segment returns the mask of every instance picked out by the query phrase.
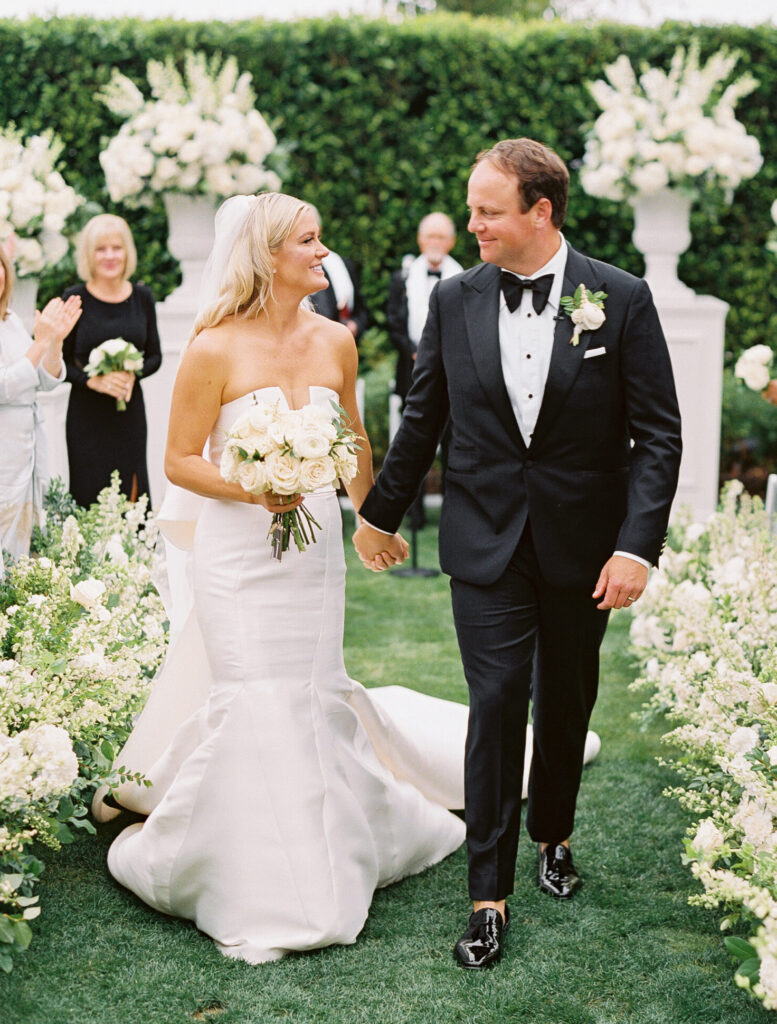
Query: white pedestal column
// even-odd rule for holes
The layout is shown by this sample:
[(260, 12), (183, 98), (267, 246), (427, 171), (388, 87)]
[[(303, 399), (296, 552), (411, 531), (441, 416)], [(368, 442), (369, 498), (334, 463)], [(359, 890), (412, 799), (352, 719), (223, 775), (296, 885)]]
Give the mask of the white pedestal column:
[(725, 320), (729, 306), (724, 301), (710, 296), (698, 296), (676, 277), (678, 256), (690, 245), (691, 237), (688, 225), (691, 197), (666, 189), (656, 195), (632, 199), (635, 214), (634, 243), (646, 258), (646, 280), (651, 289), (670, 351), (682, 419), (683, 453), (675, 508), (690, 503), (697, 518), (702, 519), (716, 509), (718, 496), (720, 431)]
[(162, 366), (158, 372), (143, 383), (148, 425), (147, 461), (153, 506), (159, 509), (167, 484), (163, 466), (172, 389), (181, 356), (192, 330), (199, 301), (200, 287), (205, 264), (214, 241), (214, 219), (219, 200), (210, 196), (192, 196), (171, 193), (163, 195), (169, 223), (168, 247), (173, 256), (180, 261), (183, 277), (181, 285), (156, 307), (156, 311), (163, 356)]

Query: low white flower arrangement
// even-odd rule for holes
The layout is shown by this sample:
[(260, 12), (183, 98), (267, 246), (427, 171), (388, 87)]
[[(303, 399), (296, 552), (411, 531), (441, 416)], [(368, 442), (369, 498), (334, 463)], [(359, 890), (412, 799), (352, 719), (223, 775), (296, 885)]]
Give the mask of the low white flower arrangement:
[(677, 47), (668, 72), (648, 65), (638, 77), (625, 54), (605, 68), (606, 79), (587, 84), (602, 112), (588, 131), (581, 173), (582, 187), (591, 195), (617, 200), (654, 194), (667, 187), (696, 191), (702, 182), (721, 187), (729, 198), (741, 181), (755, 175), (763, 162), (758, 140), (747, 132), (734, 113), (737, 102), (756, 88), (758, 82), (747, 73), (724, 87), (739, 58), (739, 53), (721, 50), (700, 65), (698, 43), (695, 39), (687, 49)]
[(68, 185), (57, 168), (64, 145), (51, 131), (25, 138), (12, 124), (0, 129), (0, 244), (15, 236), (14, 259), (17, 274), (20, 278), (34, 276), (59, 263), (68, 252), (69, 242), (65, 232), (68, 219), (85, 200)]
[(99, 156), (112, 200), (134, 207), (150, 204), (155, 194), (169, 192), (225, 197), (281, 188), (279, 176), (264, 163), (277, 146), (276, 136), (254, 104), (256, 99), (249, 73), (240, 74), (234, 57), (222, 61), (218, 53), (209, 60), (204, 53), (185, 52), (183, 76), (179, 73), (170, 57), (164, 62), (148, 61), (147, 74), (153, 99), (147, 99), (130, 79), (114, 69), (111, 81), (98, 95), (111, 111), (127, 120)]
[(735, 980), (771, 1010), (777, 1009), (777, 652), (774, 641), (777, 624), (777, 541), (761, 502), (746, 496), (737, 480), (725, 488), (720, 509), (705, 525), (691, 522), (690, 512), (674, 524), (660, 570), (652, 573), (631, 625), (631, 639), (643, 664), (643, 675), (633, 686), (650, 694), (645, 714), (667, 714), (676, 727), (664, 739), (680, 750), (679, 758), (665, 762), (680, 774), (683, 784), (666, 789), (665, 794), (677, 798), (694, 819), (686, 835), (684, 860), (703, 888), (690, 902), (707, 907), (725, 906), (726, 915), (720, 927), (746, 933), (726, 938), (726, 947), (738, 963)]
[(90, 510), (68, 514), (67, 501), (60, 493), (61, 514), (52, 506), (44, 536), (37, 536), (37, 557), (18, 559), (0, 585), (0, 890), (0, 970), (11, 971), (15, 954), (28, 946), (32, 936), (29, 922), (40, 913), (34, 888), (41, 869), (40, 852), (30, 853), (33, 842), (55, 849), (72, 840), (74, 828), (94, 832), (87, 815), (92, 792), (105, 781), (110, 786), (131, 775), (112, 769), (115, 754), (129, 735), (133, 718), (144, 704), (153, 677), (166, 651), (166, 614), (150, 579), (157, 531), (146, 511), (145, 498), (132, 506), (120, 492), (117, 477)]

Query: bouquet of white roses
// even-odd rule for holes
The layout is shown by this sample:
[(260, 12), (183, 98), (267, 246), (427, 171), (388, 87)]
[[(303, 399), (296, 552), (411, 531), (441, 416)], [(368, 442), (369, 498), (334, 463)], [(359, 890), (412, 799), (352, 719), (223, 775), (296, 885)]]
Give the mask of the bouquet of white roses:
[(760, 344), (751, 347), (741, 354), (735, 365), (734, 375), (743, 381), (748, 388), (759, 392), (764, 390), (769, 383), (771, 377), (769, 368), (773, 355), (772, 349), (768, 345)]
[(280, 177), (264, 167), (264, 161), (276, 146), (276, 137), (255, 105), (250, 73), (239, 74), (236, 58), (230, 57), (222, 63), (218, 53), (209, 60), (204, 53), (185, 52), (183, 77), (169, 56), (165, 62), (148, 61), (147, 72), (153, 98), (148, 100), (131, 80), (114, 69), (110, 83), (98, 95), (111, 111), (127, 119), (99, 156), (112, 201), (134, 206), (150, 205), (154, 193), (167, 192), (216, 195), (222, 197), (280, 189)]
[(763, 162), (758, 142), (733, 115), (738, 100), (752, 91), (759, 83), (747, 74), (723, 88), (740, 55), (720, 50), (701, 67), (698, 42), (694, 39), (687, 51), (679, 46), (672, 59), (669, 72), (648, 66), (638, 78), (625, 54), (604, 69), (607, 81), (597, 80), (588, 86), (602, 112), (588, 131), (581, 175), (582, 186), (589, 194), (619, 201), (632, 195), (651, 195), (668, 186), (692, 189), (700, 179), (723, 188), (729, 195), (743, 179), (754, 176)]
[(69, 243), (63, 232), (68, 218), (85, 200), (68, 186), (56, 167), (64, 145), (51, 131), (26, 138), (12, 124), (0, 129), (0, 243), (16, 235), (14, 258), (18, 277), (33, 276), (60, 262), (67, 252)]
[[(357, 471), (358, 436), (348, 428), (346, 411), (332, 400), (333, 413), (320, 406), (309, 404), (298, 410), (282, 410), (277, 400), (273, 403), (258, 403), (236, 421), (228, 432), (220, 463), (221, 476), (228, 482), (239, 483), (246, 492), (254, 494), (270, 492), (280, 495), (308, 493), (333, 484), (338, 478), (345, 484), (350, 483)], [(314, 527), (321, 528), (304, 504), (288, 512), (274, 514), (268, 535), (271, 539), (274, 557), (279, 560), (293, 538), (298, 550), (303, 552), (309, 543), (315, 542)]]
[[(119, 337), (107, 340), (94, 348), (90, 353), (87, 363), (84, 369), (89, 377), (99, 376), (117, 371), (140, 372), (143, 367), (143, 355), (133, 344)], [(118, 411), (126, 411), (126, 401), (122, 399), (116, 399), (116, 407)]]

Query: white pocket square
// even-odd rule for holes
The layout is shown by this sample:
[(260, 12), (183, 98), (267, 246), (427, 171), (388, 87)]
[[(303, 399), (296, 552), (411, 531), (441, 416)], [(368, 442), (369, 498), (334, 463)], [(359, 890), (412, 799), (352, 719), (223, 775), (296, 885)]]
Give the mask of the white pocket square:
[(606, 347), (600, 347), (598, 348), (590, 349), (586, 350), (583, 357), (584, 359), (593, 358), (598, 356), (602, 356), (606, 354)]

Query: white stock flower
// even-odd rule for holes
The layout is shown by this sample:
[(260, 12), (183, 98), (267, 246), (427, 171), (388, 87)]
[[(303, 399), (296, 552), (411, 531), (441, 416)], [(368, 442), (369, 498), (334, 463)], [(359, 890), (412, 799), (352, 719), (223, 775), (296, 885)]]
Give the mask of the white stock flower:
[(773, 683), (766, 683), (761, 686), (762, 694), (767, 704), (771, 706), (777, 704), (777, 684)]
[(719, 849), (722, 845), (724, 840), (724, 836), (711, 818), (708, 818), (700, 822), (695, 835), (691, 842), (692, 846), (708, 858), (710, 854)]

